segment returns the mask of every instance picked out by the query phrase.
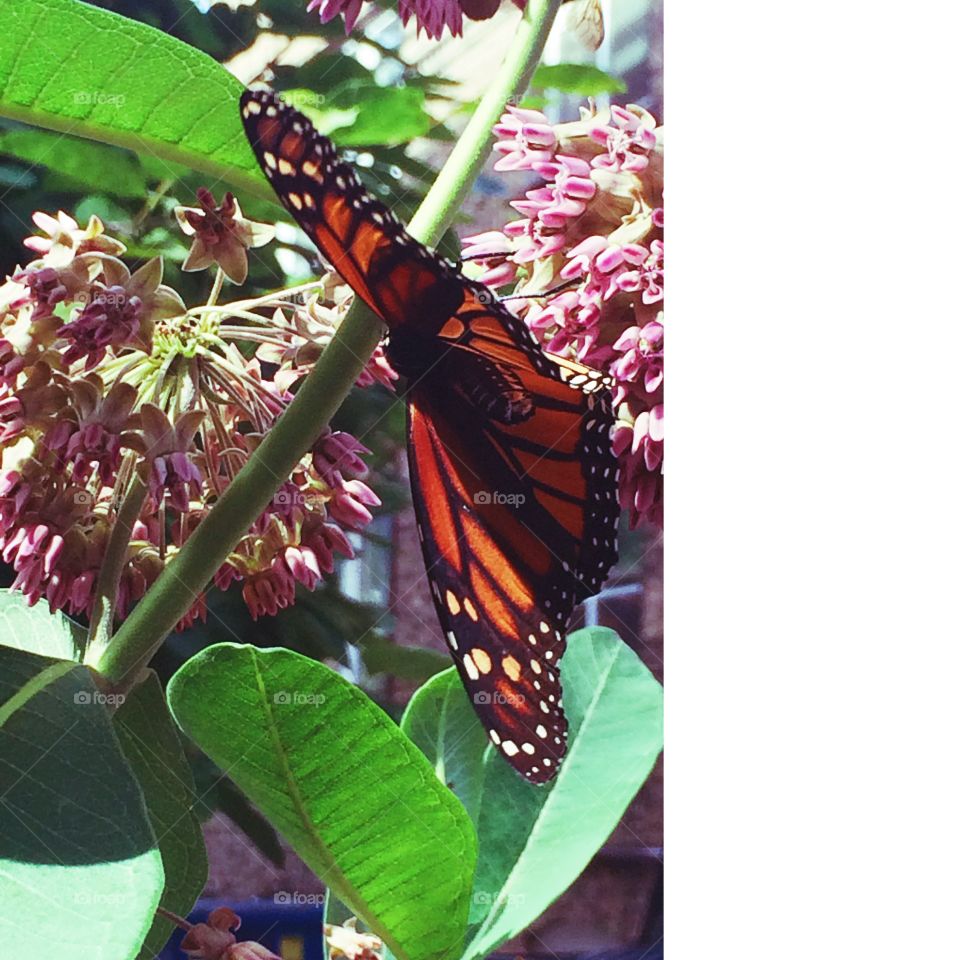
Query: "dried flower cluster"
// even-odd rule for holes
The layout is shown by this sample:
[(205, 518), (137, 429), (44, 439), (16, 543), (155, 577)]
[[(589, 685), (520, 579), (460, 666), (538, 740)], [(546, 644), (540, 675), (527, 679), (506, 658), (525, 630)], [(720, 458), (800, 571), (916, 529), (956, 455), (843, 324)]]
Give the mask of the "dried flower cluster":
[(496, 288), (515, 283), (514, 292), (531, 297), (510, 301), (548, 352), (566, 354), (607, 373), (613, 379), (618, 420), (612, 441), (621, 462), (621, 500), (634, 525), (641, 520), (662, 521), (663, 397), (663, 255), (662, 130), (647, 111), (632, 105), (597, 112), (583, 107), (577, 122), (553, 124), (540, 111), (510, 107), (496, 128), (497, 171), (530, 171), (544, 180), (511, 205), (523, 216), (498, 230), (467, 238), (463, 258), (479, 261), (483, 269), (480, 280)]
[[(106, 234), (96, 216), (84, 228), (62, 211), (56, 218), (40, 212), (33, 219), (42, 232), (24, 242), (39, 257), (13, 273), (0, 288), (0, 556), (16, 570), (16, 585), (32, 603), (44, 597), (53, 609), (90, 616), (101, 565), (122, 502), (141, 481), (147, 488), (125, 557), (115, 611), (122, 618), (191, 533), (291, 400), (291, 386), (306, 373), (338, 326), (350, 297), (330, 279), (301, 287), (299, 303), (287, 293), (219, 306), (220, 272), (209, 304), (188, 309), (175, 291), (162, 283), (162, 261), (156, 257), (132, 273), (121, 259), (125, 245)], [(379, 500), (366, 484), (365, 448), (352, 435), (327, 430), (217, 573), (215, 583), (222, 588), (239, 579), (252, 614), (272, 613), (292, 603), (297, 583), (313, 589), (333, 568), (335, 554), (353, 555), (346, 531), (362, 529)], [(207, 191), (200, 191), (200, 207), (177, 212), (194, 245), (185, 267), (195, 269), (214, 264), (236, 279), (245, 278), (247, 249), (269, 240), (269, 228), (244, 219), (232, 196), (217, 206)], [(378, 350), (361, 381), (391, 384), (394, 375)], [(205, 613), (201, 596), (183, 623)]]

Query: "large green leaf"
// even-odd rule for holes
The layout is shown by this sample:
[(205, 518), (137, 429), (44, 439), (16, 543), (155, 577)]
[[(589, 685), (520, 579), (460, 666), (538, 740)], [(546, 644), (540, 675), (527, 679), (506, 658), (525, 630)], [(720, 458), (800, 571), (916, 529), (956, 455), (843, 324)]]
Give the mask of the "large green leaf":
[[(165, 881), (160, 905), (173, 913), (185, 915), (191, 911), (205, 884), (207, 873), (207, 862), (204, 841), (199, 821), (193, 810), (195, 798), (191, 771), (183, 752), (178, 734), (171, 720), (161, 686), (155, 674), (153, 672), (129, 694), (114, 716), (114, 727), (123, 752), (140, 785), (162, 859)], [(163, 948), (173, 929), (173, 923), (158, 915), (139, 954), (140, 960), (150, 960)]]
[(41, 599), (33, 606), (29, 606), (23, 594), (14, 590), (0, 589), (0, 645), (59, 659), (81, 661), (84, 631), (60, 613), (52, 614), (46, 601)]
[(324, 665), (288, 650), (221, 644), (201, 652), (179, 670), (168, 685), (168, 699), (177, 722), (238, 784), (334, 892), (405, 960), (455, 957), (462, 943), (476, 854), (476, 833), (457, 798), (437, 780), (429, 763), (392, 721), (359, 690)]
[(0, 939), (5, 957), (55, 957), (59, 960), (109, 960), (135, 956), (150, 926), (163, 886), (162, 864), (144, 807), (143, 797), (117, 743), (105, 706), (88, 670), (77, 664), (0, 646)]
[(206, 54), (151, 27), (74, 0), (19, 0), (4, 5), (0, 47), (0, 115), (52, 130), (126, 148), (170, 166), (170, 176), (178, 176), (180, 164), (261, 196), (273, 197), (243, 134), (237, 106), (242, 84)]
[(455, 669), (450, 668), (428, 680), (412, 697), (401, 721), (401, 727), (432, 763), (438, 778), (454, 791), (476, 824), (479, 811), (485, 771), (484, 754), (488, 742), (486, 733), (479, 721)]
[(632, 650), (610, 629), (592, 628), (572, 633), (562, 664), (565, 709), (570, 725), (567, 756), (554, 781), (545, 788), (522, 781), (496, 750), (485, 751), (486, 770), (479, 821), (480, 852), (471, 905), (472, 935), (463, 960), (485, 957), (506, 940), (523, 930), (575, 880), (614, 828), (653, 767), (662, 745), (662, 688)]

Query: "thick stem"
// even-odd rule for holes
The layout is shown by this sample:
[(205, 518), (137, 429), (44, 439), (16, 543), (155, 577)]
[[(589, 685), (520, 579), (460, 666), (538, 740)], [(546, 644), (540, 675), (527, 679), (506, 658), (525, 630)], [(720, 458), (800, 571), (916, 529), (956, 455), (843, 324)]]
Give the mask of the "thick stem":
[[(125, 621), (94, 666), (114, 688), (127, 688), (167, 635), (204, 590), (228, 553), (266, 508), (278, 487), (289, 475), (337, 411), (380, 340), (382, 330), (380, 320), (357, 299), (289, 407), (190, 538)], [(452, 222), (493, 146), (490, 129), (510, 99), (524, 92), (539, 59), (561, 0), (530, 0), (507, 57), (411, 223), (410, 231), (424, 243), (435, 244)]]

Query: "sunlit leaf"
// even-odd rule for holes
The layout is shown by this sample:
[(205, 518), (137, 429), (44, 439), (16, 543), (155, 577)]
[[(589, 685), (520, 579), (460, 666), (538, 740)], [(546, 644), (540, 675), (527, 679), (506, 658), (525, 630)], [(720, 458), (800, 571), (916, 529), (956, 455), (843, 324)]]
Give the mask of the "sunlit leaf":
[(168, 698), (177, 722), (258, 806), (305, 861), (351, 909), (374, 929), (402, 960), (446, 960), (457, 955), (464, 932), (475, 859), (475, 834), (463, 806), (436, 778), (430, 764), (397, 726), (363, 693), (326, 666), (288, 650), (221, 644), (201, 652), (179, 670), (168, 685)]
[(453, 790), (475, 822), (479, 815), (485, 769), (484, 756), (488, 741), (486, 733), (479, 721), (455, 669), (450, 668), (426, 682), (412, 697), (402, 718), (401, 727), (431, 762), (439, 779)]
[(61, 613), (51, 613), (47, 602), (41, 599), (34, 606), (29, 606), (25, 597), (21, 592), (8, 589), (0, 589), (0, 644), (25, 651), (65, 660), (80, 660), (85, 633)]
[(242, 131), (237, 104), (244, 85), (205, 53), (145, 24), (72, 0), (18, 0), (5, 6), (0, 42), (0, 115), (50, 130), (126, 148), (176, 178), (181, 165), (265, 197), (272, 196)]
[(463, 960), (478, 960), (530, 925), (578, 876), (614, 828), (653, 767), (662, 745), (662, 689), (634, 652), (609, 629), (593, 628), (572, 633), (561, 665), (565, 708), (570, 724), (567, 756), (554, 782), (542, 788), (522, 780), (483, 736), (455, 670), (437, 676), (416, 694), (403, 723), (431, 760), (443, 780), (451, 780), (469, 806), (475, 809), (479, 792), (478, 832), (480, 848), (476, 878), (471, 897), (471, 929)]
[(145, 811), (143, 797), (112, 730), (103, 695), (97, 690), (87, 669), (70, 661), (49, 658), (4, 646), (0, 648), (0, 897), (4, 957), (54, 957), (61, 960), (135, 956), (150, 926), (163, 886), (161, 858)]
[(425, 96), (422, 89), (411, 87), (382, 88), (373, 86), (364, 86), (356, 89), (350, 88), (331, 106), (355, 109), (356, 115), (353, 122), (329, 133), (339, 147), (354, 147), (400, 144), (428, 133), (434, 123), (425, 111)]

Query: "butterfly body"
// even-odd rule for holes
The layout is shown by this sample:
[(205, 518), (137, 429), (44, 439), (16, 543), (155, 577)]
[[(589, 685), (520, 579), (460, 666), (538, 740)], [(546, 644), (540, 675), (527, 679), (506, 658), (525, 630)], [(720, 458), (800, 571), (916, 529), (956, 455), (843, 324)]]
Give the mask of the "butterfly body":
[(518, 772), (536, 784), (553, 779), (565, 753), (567, 733), (558, 666), (565, 644), (565, 631), (575, 604), (598, 591), (616, 558), (617, 466), (608, 441), (613, 422), (609, 393), (596, 373), (542, 353), (529, 331), (487, 288), (475, 283), (410, 236), (390, 211), (364, 189), (353, 171), (303, 117), (268, 92), (247, 91), (240, 102), (247, 135), (278, 195), (324, 256), (388, 327), (387, 359), (407, 380), (408, 452), (414, 508), (434, 606), (459, 674), (491, 741)]

